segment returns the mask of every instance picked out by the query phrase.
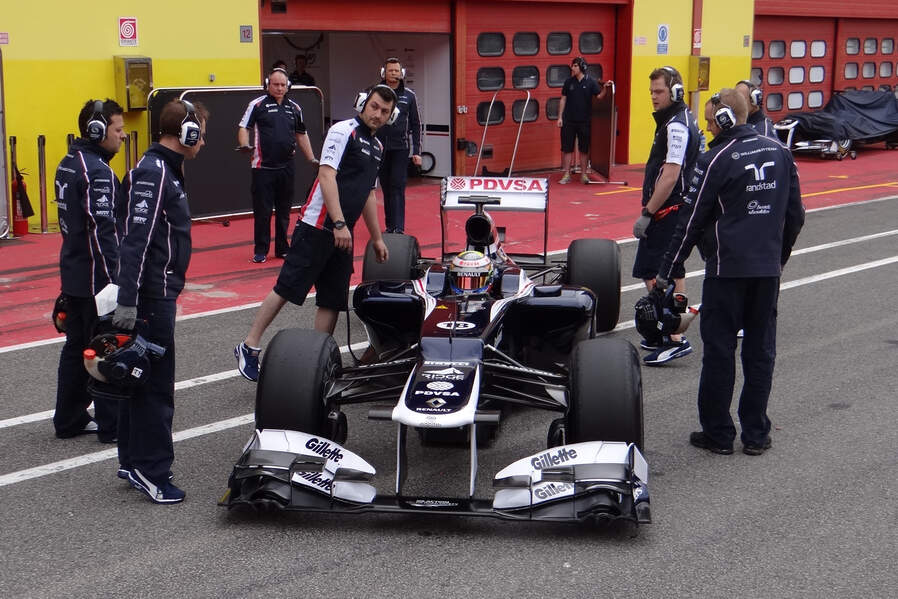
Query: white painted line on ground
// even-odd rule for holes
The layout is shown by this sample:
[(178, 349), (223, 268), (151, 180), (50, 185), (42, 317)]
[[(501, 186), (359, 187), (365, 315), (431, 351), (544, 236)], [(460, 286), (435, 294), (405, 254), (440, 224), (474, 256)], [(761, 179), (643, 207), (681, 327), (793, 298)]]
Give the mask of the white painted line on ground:
[[(261, 305), (261, 301), (242, 305), (195, 313), (178, 317), (177, 321), (189, 320), (204, 317), (257, 308)], [(0, 347), (0, 354), (25, 349), (29, 349), (51, 344), (64, 342), (65, 337), (57, 337), (3, 347)], [(807, 213), (812, 213), (842, 208), (853, 207), (885, 201), (898, 199), (898, 195), (822, 207), (807, 210)], [(629, 237), (616, 240), (619, 245), (637, 242), (635, 238)], [(644, 286), (637, 284), (622, 288), (622, 292), (637, 289)], [(568, 250), (564, 249), (547, 252), (551, 256), (563, 254)], [(834, 242), (842, 245), (857, 242), (850, 239), (839, 242)], [(792, 254), (806, 253), (812, 248), (806, 248), (802, 250), (797, 250)], [(315, 296), (313, 291), (308, 297)], [(866, 240), (863, 238), (855, 238), (859, 240)], [(890, 231), (884, 234), (892, 234)]]
[[(175, 383), (175, 391), (180, 391), (205, 384), (242, 376), (237, 369), (221, 372), (185, 380)], [(0, 429), (9, 428), (18, 425), (49, 419), (53, 417), (55, 410), (49, 410), (4, 420), (0, 420)], [(340, 346), (341, 353), (348, 353), (349, 349), (356, 351), (367, 347), (368, 342), (360, 342), (347, 346)]]
[[(117, 450), (109, 449), (15, 472), (0, 476), (0, 487), (17, 483), (117, 457)], [(898, 256), (891, 257), (783, 283), (780, 288), (784, 290), (891, 264), (898, 263)], [(254, 422), (254, 413), (240, 416), (177, 432), (172, 435), (175, 442), (206, 435)], [(187, 388), (216, 380), (221, 380), (235, 376), (236, 370), (223, 372), (178, 383), (175, 388)], [(634, 322), (620, 322), (614, 331), (633, 328)], [(352, 344), (354, 349), (358, 346), (364, 347), (365, 343)], [(342, 346), (341, 351), (346, 351), (346, 346)]]

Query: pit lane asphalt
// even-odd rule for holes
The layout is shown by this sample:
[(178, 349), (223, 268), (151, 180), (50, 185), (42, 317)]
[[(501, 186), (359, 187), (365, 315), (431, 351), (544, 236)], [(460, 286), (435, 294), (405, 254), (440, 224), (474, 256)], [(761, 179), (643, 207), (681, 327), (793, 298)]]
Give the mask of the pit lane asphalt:
[[(109, 459), (13, 483), (9, 474), (108, 449), (89, 437), (56, 441), (49, 419), (0, 428), (0, 504), (2, 508), (0, 596), (14, 597), (268, 597), (272, 596), (613, 597), (892, 597), (897, 580), (893, 560), (898, 551), (898, 411), (894, 408), (898, 352), (898, 261), (818, 281), (809, 278), (898, 256), (895, 214), (898, 198), (810, 213), (796, 249), (784, 273), (779, 308), (778, 358), (770, 406), (774, 448), (762, 456), (712, 454), (688, 446), (688, 433), (697, 428), (695, 399), (702, 347), (696, 326), (689, 332), (696, 354), (660, 368), (643, 368), (646, 438), (654, 521), (633, 538), (631, 525), (604, 526), (506, 522), (492, 519), (378, 515), (356, 516), (229, 512), (215, 505), (252, 426), (245, 424), (176, 442), (175, 480), (189, 495), (179, 506), (153, 506), (115, 476), (116, 460)], [(255, 311), (241, 310), (177, 323), (177, 381), (233, 370), (232, 345), (242, 338)], [(0, 354), (1, 421), (53, 408), (58, 343)], [(176, 391), (176, 432), (251, 414), (255, 387), (238, 376)], [(494, 447), (481, 453), (480, 493), (488, 492), (491, 475), (505, 464), (543, 449), (549, 414), (519, 411), (511, 412)], [(465, 488), (467, 451), (420, 448), (411, 436), (411, 486), (421, 491), (435, 480), (439, 494)], [(385, 423), (367, 421), (362, 407), (351, 408), (349, 447), (377, 467), (382, 492), (392, 486), (393, 428)], [(312, 308), (286, 308), (269, 331), (290, 326), (311, 327)], [(635, 244), (623, 243), (623, 285), (629, 286)], [(631, 307), (642, 291), (630, 290), (623, 293), (621, 322), (630, 322)], [(691, 304), (700, 301), (700, 276), (688, 279)], [(887, 235), (823, 249), (816, 246), (881, 233)], [(613, 333), (636, 343), (638, 336), (631, 327)], [(686, 270), (699, 270), (702, 264), (693, 257)], [(362, 340), (362, 329), (354, 328), (353, 341)], [(338, 341), (346, 343), (342, 319)]]

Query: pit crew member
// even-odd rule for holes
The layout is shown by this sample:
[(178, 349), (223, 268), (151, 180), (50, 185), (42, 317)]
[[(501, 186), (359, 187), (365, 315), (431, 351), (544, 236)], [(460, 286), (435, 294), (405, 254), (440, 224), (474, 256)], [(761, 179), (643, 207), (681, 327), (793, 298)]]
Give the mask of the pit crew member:
[(411, 159), (416, 166), (421, 166), (421, 123), (415, 91), (405, 85), (405, 72), (398, 58), (390, 57), (385, 60), (381, 84), (389, 86), (396, 93), (399, 113), (394, 123), (385, 125), (378, 130), (377, 137), (384, 146), (383, 158), (380, 169), (379, 178), (384, 197), (385, 233), (403, 233), (405, 228), (405, 191), (408, 173), (409, 145), (409, 137), (411, 137)]
[(389, 256), (379, 227), (374, 189), (384, 147), (374, 134), (390, 117), (396, 104), (396, 94), (387, 85), (378, 85), (370, 90), (357, 117), (337, 123), (330, 128), (325, 139), (319, 173), (294, 229), (291, 246), (273, 289), (264, 300), (256, 314), (247, 337), (234, 348), (239, 371), (247, 380), (258, 381), (261, 336), (287, 301), (302, 306), (312, 285), (317, 288), (314, 328), (332, 335), (340, 310), (346, 310), (353, 257), (353, 228), (360, 216), (364, 220), (378, 261), (383, 263)]
[[(266, 79), (266, 95), (253, 99), (248, 105), (239, 123), (237, 136), (239, 149), (251, 154), (252, 180), (251, 188), (254, 220), (254, 252), (251, 260), (255, 263), (266, 262), (271, 240), (271, 215), (273, 207), (275, 214), (275, 256), (282, 258), (286, 255), (288, 247), (287, 234), (294, 191), (295, 169), (293, 159), (298, 145), (308, 162), (317, 163), (306, 130), (299, 105), (286, 97), (289, 84), (286, 69), (274, 68)], [(254, 146), (250, 145), (250, 127), (254, 133)]]
[(748, 109), (746, 100), (735, 89), (724, 89), (704, 107), (709, 131), (715, 135), (708, 151), (700, 156), (694, 170), (696, 180), (685, 200), (693, 208), (687, 218), (681, 219), (656, 277), (656, 286), (664, 289), (694, 245), (701, 243), (706, 262), (702, 297), (700, 330), (704, 348), (698, 395), (698, 412), (702, 430), (690, 434), (690, 444), (720, 454), (732, 454), (736, 430), (729, 411), (735, 382), (735, 355), (738, 329), (745, 328), (741, 353), (744, 381), (738, 408), (744, 454), (759, 455), (771, 446), (770, 423), (767, 412), (776, 352), (777, 306), (781, 273), (803, 224), (804, 214), (797, 172), (790, 152), (772, 139), (759, 135), (746, 121)]
[(131, 331), (139, 318), (140, 326), (136, 331), (149, 341), (166, 349), (164, 355), (152, 364), (147, 384), (137, 388), (130, 400), (120, 401), (118, 446), (120, 466), (119, 477), (128, 479), (134, 488), (145, 494), (155, 503), (171, 504), (183, 501), (186, 493), (170, 482), (170, 470), (174, 457), (172, 435), (175, 365), (174, 333), (177, 298), (183, 287), (191, 253), (191, 224), (188, 200), (184, 187), (183, 160), (195, 158), (204, 144), (207, 110), (200, 104), (174, 100), (164, 106), (160, 115), (159, 126), (162, 133), (159, 142), (152, 144), (123, 181), (122, 199), (125, 203), (125, 217), (120, 226), (123, 233), (118, 275), (118, 302), (113, 318), (114, 326)]
[[(118, 260), (119, 240), (116, 230), (115, 213), (119, 181), (108, 162), (118, 152), (125, 137), (122, 107), (113, 100), (88, 100), (80, 111), (78, 122), (81, 137), (73, 142), (56, 170), (55, 187), (62, 242), (60, 257), (61, 290), (66, 304), (65, 332), (66, 338), (59, 360), (56, 404), (53, 421), (57, 438), (66, 438), (85, 433), (97, 433), (98, 440), (105, 443), (115, 443), (118, 405), (108, 399), (91, 397), (87, 390), (88, 376), (83, 364), (82, 353), (91, 338), (97, 314), (94, 296), (114, 280)], [(95, 407), (95, 421), (86, 410), (93, 399)]]
[[(692, 169), (699, 154), (699, 132), (694, 116), (684, 102), (684, 90), (682, 77), (674, 67), (666, 66), (653, 70), (650, 75), (650, 92), (656, 125), (653, 143), (645, 169), (641, 215), (634, 225), (633, 234), (639, 241), (632, 273), (634, 277), (642, 279), (649, 291), (653, 288), (653, 279), (675, 230)], [(692, 348), (687, 338), (672, 334), (665, 342), (657, 346), (643, 340), (640, 345), (651, 352), (643, 358), (647, 365), (659, 365), (692, 353)], [(678, 293), (685, 293), (685, 270), (680, 263), (672, 274)]]

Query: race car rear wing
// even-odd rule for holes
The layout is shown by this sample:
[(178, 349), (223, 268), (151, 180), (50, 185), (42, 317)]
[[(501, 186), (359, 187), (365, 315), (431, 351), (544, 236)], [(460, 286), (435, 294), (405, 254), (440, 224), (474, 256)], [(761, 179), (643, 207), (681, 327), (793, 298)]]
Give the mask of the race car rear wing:
[(442, 236), (441, 248), (443, 257), (447, 256), (447, 240), (449, 236), (449, 221), (447, 212), (471, 209), (482, 203), (485, 212), (521, 212), (542, 213), (544, 234), (542, 254), (518, 254), (519, 258), (539, 258), (544, 266), (547, 260), (548, 222), (548, 178), (510, 177), (476, 177), (451, 176), (443, 179), (441, 183), (440, 213)]

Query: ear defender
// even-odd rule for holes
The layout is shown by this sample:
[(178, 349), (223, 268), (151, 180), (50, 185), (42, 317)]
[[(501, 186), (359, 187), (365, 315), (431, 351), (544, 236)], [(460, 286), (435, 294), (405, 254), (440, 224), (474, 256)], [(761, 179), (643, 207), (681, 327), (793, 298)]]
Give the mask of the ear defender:
[(201, 127), (195, 112), (195, 108), (192, 103), (185, 100), (180, 100), (186, 110), (186, 114), (180, 125), (179, 136), (179, 140), (181, 144), (187, 147), (191, 147), (195, 146), (199, 143), (201, 136)]
[(719, 107), (714, 114), (715, 121), (722, 130), (726, 130), (736, 125), (736, 117), (731, 107), (722, 103), (719, 94), (714, 94), (711, 98), (712, 104)]
[(761, 106), (763, 99), (763, 92), (760, 87), (749, 80), (742, 80), (737, 83), (737, 85), (741, 84), (746, 85), (749, 89), (749, 101), (752, 106), (759, 107)]
[[(395, 94), (392, 89), (384, 85), (380, 84), (373, 87), (367, 92), (360, 92), (358, 93), (354, 102), (354, 108), (357, 112), (362, 113), (368, 101), (374, 93), (377, 88), (384, 88), (388, 89)], [(394, 106), (391, 115), (386, 122), (387, 125), (393, 125), (398, 118), (400, 114), (398, 107), (394, 101)]]
[(95, 143), (100, 143), (106, 138), (107, 128), (107, 121), (103, 114), (104, 102), (100, 100), (95, 100), (92, 115), (86, 124), (86, 138)]
[(670, 76), (671, 83), (669, 87), (671, 100), (675, 103), (683, 100), (685, 95), (685, 90), (682, 83), (674, 83), (674, 79), (681, 79), (681, 78), (677, 70), (669, 66), (665, 66), (661, 68), (668, 72)]
[[(393, 63), (398, 61), (392, 58), (388, 58), (384, 65), (380, 69), (380, 78), (385, 80), (385, 73), (386, 75), (385, 67), (387, 62)], [(404, 80), (406, 77), (406, 69), (403, 67), (401, 67), (400, 78)]]
[(270, 71), (269, 75), (265, 77), (264, 82), (263, 89), (267, 91), (268, 85), (269, 87), (270, 79), (271, 75), (277, 72), (283, 73), (287, 77), (288, 83), (288, 89), (290, 86), (290, 79), (289, 75), (285, 69), (280, 67), (276, 67)]

